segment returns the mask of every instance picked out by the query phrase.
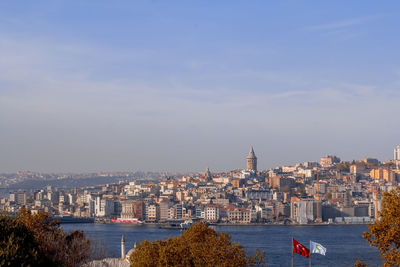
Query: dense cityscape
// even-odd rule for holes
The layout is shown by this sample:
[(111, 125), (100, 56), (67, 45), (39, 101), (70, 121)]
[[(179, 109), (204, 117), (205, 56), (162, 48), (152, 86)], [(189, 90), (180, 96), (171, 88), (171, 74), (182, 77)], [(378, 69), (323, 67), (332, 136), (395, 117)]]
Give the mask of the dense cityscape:
[[(280, 166), (267, 170), (257, 170), (257, 156), (252, 146), (246, 158), (246, 169), (238, 169), (221, 173), (213, 173), (207, 167), (204, 173), (197, 173), (181, 175), (165, 175), (153, 173), (105, 173), (81, 175), (70, 175), (44, 174), (21, 171), (16, 174), (0, 175), (1, 184), (5, 189), (13, 183), (28, 180), (64, 180), (69, 181), (81, 178), (91, 178), (93, 184), (97, 180), (99, 184), (82, 187), (59, 188), (50, 185), (36, 190), (12, 190), (8, 196), (0, 198), (0, 210), (13, 213), (25, 206), (34, 212), (45, 211), (62, 221), (75, 220), (84, 220), (105, 223), (156, 223), (175, 224), (190, 220), (204, 220), (212, 224), (313, 224), (317, 223), (348, 224), (370, 223), (377, 216), (383, 193), (395, 188), (400, 180), (400, 145), (394, 149), (394, 159), (382, 162), (374, 158), (366, 157), (360, 160), (342, 161), (336, 156), (330, 155), (320, 158), (319, 162), (315, 161), (300, 163), (293, 166)], [(98, 180), (105, 177), (111, 178), (116, 182), (101, 184)]]
[(0, 4), (0, 246), (0, 266), (125, 267), (179, 266), (270, 267), (293, 266), (400, 266), (400, 126), (398, 122), (400, 97), (400, 38), (399, 1), (276, 1), (48, 1), (18, 1), (2, 0)]

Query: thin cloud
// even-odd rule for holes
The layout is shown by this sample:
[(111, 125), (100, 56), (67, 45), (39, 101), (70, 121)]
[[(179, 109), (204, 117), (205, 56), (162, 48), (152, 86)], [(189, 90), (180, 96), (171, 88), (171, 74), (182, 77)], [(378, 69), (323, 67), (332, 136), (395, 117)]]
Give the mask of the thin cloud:
[(368, 22), (376, 19), (381, 17), (377, 15), (375, 16), (360, 17), (358, 18), (348, 19), (334, 22), (325, 24), (313, 25), (314, 26), (305, 27), (304, 30), (309, 31), (317, 31), (332, 30), (336, 30), (364, 24)]
[[(266, 155), (263, 159), (264, 164), (310, 157), (311, 153), (320, 154), (325, 150), (337, 149), (349, 157), (353, 156), (352, 151), (346, 151), (346, 144), (338, 146), (342, 140), (358, 139), (361, 131), (366, 139), (378, 138), (381, 130), (390, 126), (394, 136), (398, 131), (398, 125), (386, 123), (397, 110), (399, 96), (394, 95), (388, 100), (385, 91), (378, 86), (383, 96), (376, 95), (375, 84), (342, 84), (335, 79), (326, 81), (324, 73), (302, 70), (294, 71), (236, 71), (228, 74), (201, 72), (196, 73), (204, 80), (217, 81), (219, 75), (225, 75), (222, 80), (229, 81), (220, 85), (213, 82), (199, 86), (193, 77), (181, 78), (185, 73), (171, 77), (170, 72), (160, 76), (149, 68), (152, 80), (111, 73), (100, 78), (98, 74), (108, 72), (107, 63), (111, 62), (129, 68), (140, 69), (143, 62), (159, 60), (158, 54), (150, 52), (145, 56), (133, 54), (129, 61), (124, 58), (125, 51), (110, 51), (106, 49), (39, 40), (16, 40), (0, 34), (1, 41), (0, 81), (8, 85), (0, 89), (0, 125), (7, 125), (0, 133), (0, 146), (7, 152), (0, 156), (0, 164), (4, 171), (21, 169), (64, 170), (69, 171), (95, 169), (124, 169), (129, 168), (182, 170), (182, 166), (189, 169), (196, 169), (206, 164), (205, 157), (222, 169), (230, 169), (236, 166), (235, 146), (247, 146), (249, 141), (263, 144), (273, 157)], [(221, 151), (228, 151), (226, 158), (210, 157), (208, 152), (216, 147)], [(288, 159), (287, 155), (294, 146), (301, 152)], [(190, 160), (182, 164), (182, 159), (170, 155), (190, 155)], [(257, 85), (264, 90), (247, 89)], [(369, 130), (371, 120), (375, 122), (374, 129)], [(324, 140), (333, 140), (330, 148)]]
[(309, 94), (309, 92), (303, 90), (301, 91), (291, 90), (293, 91), (288, 91), (272, 95), (272, 98), (289, 98), (303, 96), (307, 94)]

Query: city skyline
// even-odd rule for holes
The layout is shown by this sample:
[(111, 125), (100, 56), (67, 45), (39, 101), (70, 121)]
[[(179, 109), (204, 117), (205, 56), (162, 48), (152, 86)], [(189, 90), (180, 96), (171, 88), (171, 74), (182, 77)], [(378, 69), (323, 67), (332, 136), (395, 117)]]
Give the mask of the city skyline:
[[(398, 156), (400, 149), (400, 145), (397, 145), (394, 151), (394, 157), (391, 159), (383, 160), (373, 157), (366, 156), (362, 158), (356, 158), (349, 160), (342, 160), (336, 155), (326, 154), (318, 159), (313, 159), (302, 162), (299, 161), (292, 164), (280, 164), (273, 166), (269, 168), (262, 168), (260, 171), (272, 170), (276, 168), (303, 165), (307, 166), (311, 163), (316, 163), (321, 164), (322, 167), (326, 167), (320, 161), (324, 159), (335, 158), (338, 160), (338, 163), (352, 163), (356, 162), (372, 160), (374, 162), (379, 162), (383, 164), (390, 162), (395, 164), (396, 168), (399, 161)], [(246, 167), (241, 167), (237, 166), (231, 169), (217, 169), (219, 168), (213, 170), (214, 173), (224, 173), (239, 170), (251, 171), (257, 174), (257, 158), (255, 154), (253, 146), (250, 146), (250, 150), (247, 156), (242, 159), (242, 165)], [(189, 170), (185, 171), (167, 170), (169, 171), (161, 170), (149, 170), (138, 169), (134, 170), (100, 170), (89, 172), (80, 172), (83, 173), (122, 173), (145, 172), (152, 173), (150, 172), (169, 174), (178, 174), (180, 175), (198, 173), (203, 173), (204, 169), (202, 170)], [(67, 171), (54, 171), (52, 172), (47, 172), (47, 173), (60, 174), (79, 174), (79, 172)], [(21, 172), (46, 173), (45, 171), (26, 170), (17, 170), (13, 173)], [(207, 165), (205, 174), (211, 175), (209, 167)], [(7, 173), (1, 171), (0, 173)]]
[(328, 154), (336, 155), (345, 161), (369, 156), (383, 161), (393, 158), (393, 150), (400, 142), (400, 126), (397, 122), (400, 90), (399, 44), (397, 10), (400, 4), (393, 0), (381, 4), (367, 0), (361, 5), (344, 1), (329, 3), (310, 1), (307, 5), (290, 1), (275, 3), (256, 2), (244, 3), (233, 1), (228, 4), (211, 2), (191, 3), (176, 1), (165, 3), (160, 1), (108, 3), (104, 1), (73, 3), (66, 1), (39, 1), (22, 4), (4, 0), (0, 5), (0, 128), (0, 172), (14, 172), (18, 170), (49, 172), (134, 171), (202, 171), (207, 166), (216, 171), (243, 168), (249, 146), (253, 144), (258, 160), (258, 169), (264, 169), (318, 159)]

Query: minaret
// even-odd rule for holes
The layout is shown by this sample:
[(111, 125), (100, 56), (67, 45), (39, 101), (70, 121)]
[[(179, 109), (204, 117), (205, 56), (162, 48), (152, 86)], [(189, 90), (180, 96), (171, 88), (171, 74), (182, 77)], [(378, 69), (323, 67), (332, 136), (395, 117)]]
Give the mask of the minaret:
[(122, 235), (121, 242), (121, 259), (125, 259), (125, 242), (124, 235)]
[(256, 157), (252, 146), (251, 145), (249, 153), (246, 159), (247, 164), (247, 168), (246, 169), (250, 170), (254, 170), (252, 171), (257, 172), (257, 157)]

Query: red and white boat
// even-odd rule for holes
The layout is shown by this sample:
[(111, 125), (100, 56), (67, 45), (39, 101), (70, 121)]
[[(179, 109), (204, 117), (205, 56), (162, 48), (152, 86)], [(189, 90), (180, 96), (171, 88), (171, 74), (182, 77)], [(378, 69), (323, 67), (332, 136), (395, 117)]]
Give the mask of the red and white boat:
[(113, 223), (124, 224), (142, 224), (143, 222), (136, 218), (119, 218), (115, 219), (111, 219), (112, 224)]

